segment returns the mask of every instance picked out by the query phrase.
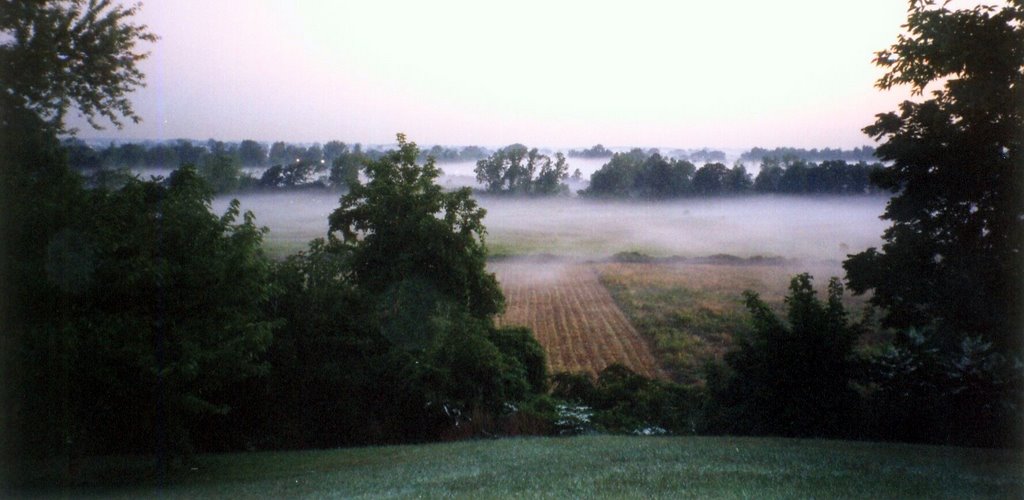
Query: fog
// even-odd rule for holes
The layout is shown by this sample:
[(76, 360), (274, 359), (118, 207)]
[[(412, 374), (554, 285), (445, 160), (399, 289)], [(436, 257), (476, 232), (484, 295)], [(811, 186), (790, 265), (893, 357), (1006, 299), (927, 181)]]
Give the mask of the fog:
[[(808, 197), (752, 196), (737, 198), (691, 199), (666, 203), (594, 201), (577, 198), (552, 198), (532, 199), (482, 196), (476, 199), (488, 211), (484, 222), (488, 230), (487, 242), (493, 254), (547, 254), (587, 258), (600, 258), (626, 251), (636, 251), (656, 256), (698, 257), (719, 254), (729, 254), (741, 257), (769, 256), (810, 261), (841, 261), (849, 254), (882, 244), (881, 235), (888, 224), (878, 218), (887, 200), (881, 197)], [(327, 217), (338, 205), (339, 194), (319, 191), (244, 194), (239, 196), (243, 210), (253, 210), (258, 224), (271, 228), (266, 240), (271, 244), (290, 251), (298, 250), (305, 241), (325, 235), (328, 227)], [(215, 199), (214, 210), (221, 214), (232, 197), (226, 196)]]

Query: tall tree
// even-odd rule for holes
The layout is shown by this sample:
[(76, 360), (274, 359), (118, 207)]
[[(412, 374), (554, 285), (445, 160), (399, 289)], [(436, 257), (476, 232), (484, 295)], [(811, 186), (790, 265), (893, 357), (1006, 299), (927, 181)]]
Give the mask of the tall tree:
[(15, 106), (30, 110), (58, 130), (63, 130), (66, 110), (73, 104), (93, 127), (101, 128), (96, 118), (106, 118), (120, 129), (123, 120), (140, 121), (127, 96), (136, 88), (143, 85), (144, 76), (137, 64), (149, 55), (138, 50), (137, 43), (158, 39), (146, 26), (133, 23), (131, 19), (138, 11), (139, 5), (125, 7), (106, 0), (67, 0), (61, 1), (5, 0), (0, 11), (0, 88), (4, 107)]
[(352, 248), (352, 273), (356, 284), (373, 294), (383, 294), (397, 300), (408, 294), (409, 299), (424, 300), (435, 293), (443, 301), (452, 301), (476, 317), (485, 318), (503, 310), (503, 297), (493, 274), (486, 272), (485, 230), (482, 221), (486, 211), (477, 205), (468, 188), (446, 193), (435, 181), (441, 173), (430, 158), (423, 166), (416, 164), (418, 147), (398, 134), (399, 149), (388, 151), (381, 159), (364, 164), (368, 183), (352, 182), (349, 193), (341, 198), (341, 205), (329, 217), (331, 234), (340, 233), (342, 240)]
[(897, 112), (882, 113), (863, 131), (882, 142), (875, 154), (892, 166), (874, 175), (873, 182), (894, 194), (882, 216), (894, 224), (884, 232), (882, 251), (872, 248), (851, 257), (844, 263), (850, 288), (857, 293), (873, 290), (871, 301), (886, 310), (886, 323), (895, 326), (934, 324), (954, 338), (980, 334), (1020, 353), (1024, 296), (1024, 96), (1024, 0), (1011, 0), (1000, 8), (982, 6), (952, 11), (929, 0), (911, 1), (905, 33), (889, 48), (877, 53), (876, 64), (888, 71), (876, 84), (881, 90), (908, 84), (916, 96), (930, 90), (931, 98), (920, 102), (904, 101)]
[(562, 183), (568, 176), (568, 167), (563, 154), (557, 153), (554, 161), (546, 155), (540, 153), (536, 148), (530, 149), (521, 144), (513, 144), (499, 150), (487, 158), (479, 160), (474, 170), (477, 181), (485, 185), (488, 192), (493, 193), (518, 194), (536, 194), (545, 195), (558, 194), (566, 189)]
[(260, 166), (264, 165), (267, 159), (267, 149), (261, 144), (252, 140), (244, 140), (239, 144), (238, 155), (242, 166)]

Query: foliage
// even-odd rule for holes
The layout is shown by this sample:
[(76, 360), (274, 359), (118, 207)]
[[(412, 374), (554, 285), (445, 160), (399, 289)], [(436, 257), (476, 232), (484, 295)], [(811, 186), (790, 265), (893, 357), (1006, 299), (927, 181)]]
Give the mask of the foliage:
[(568, 176), (568, 166), (563, 155), (557, 152), (553, 161), (546, 155), (540, 154), (536, 148), (530, 149), (521, 144), (513, 144), (497, 151), (487, 158), (478, 161), (474, 170), (477, 181), (484, 184), (488, 193), (552, 195), (562, 193), (567, 189), (563, 183)]
[(647, 158), (640, 164), (634, 179), (633, 189), (637, 192), (638, 196), (643, 198), (660, 199), (673, 197), (690, 189), (691, 178), (695, 170), (694, 166), (686, 161), (666, 160), (657, 153)]
[(582, 196), (599, 197), (662, 199), (686, 197), (705, 197), (746, 194), (755, 191), (760, 193), (811, 194), (869, 194), (877, 191), (869, 183), (870, 173), (881, 168), (880, 164), (849, 164), (841, 160), (815, 164), (793, 159), (782, 161), (770, 158), (764, 160), (757, 178), (753, 179), (741, 162), (730, 168), (721, 163), (707, 163), (698, 169), (686, 159), (666, 159), (656, 153), (650, 155), (637, 148), (628, 153), (617, 153), (600, 169), (593, 174), (588, 188), (579, 192)]
[(234, 191), (239, 187), (242, 174), (240, 166), (233, 158), (225, 154), (206, 155), (198, 170), (199, 175), (205, 180), (215, 193), (222, 193)]
[(754, 190), (764, 193), (809, 194), (839, 194), (848, 195), (877, 193), (878, 189), (870, 183), (870, 176), (883, 168), (881, 164), (849, 164), (841, 160), (824, 161), (817, 165), (796, 159), (780, 160), (767, 158), (762, 162), (761, 170), (754, 181)]
[(87, 2), (83, 0), (45, 1), (6, 0), (0, 10), (0, 81), (5, 106), (24, 108), (34, 113), (56, 130), (63, 130), (63, 120), (68, 107), (74, 105), (88, 120), (91, 125), (98, 128), (97, 116), (105, 118), (120, 128), (122, 118), (139, 121), (127, 96), (136, 88), (143, 85), (143, 74), (137, 66), (149, 54), (137, 51), (136, 43), (156, 41), (156, 37), (145, 26), (132, 23), (130, 18), (138, 12), (139, 5), (126, 7), (104, 0)]
[(367, 158), (363, 154), (360, 145), (356, 144), (351, 151), (346, 147), (343, 146), (332, 160), (329, 178), (331, 185), (340, 188), (346, 188), (358, 182), (359, 172)]
[(755, 147), (741, 154), (740, 161), (782, 162), (800, 161), (809, 162), (844, 161), (849, 162), (875, 162), (877, 159), (875, 155), (875, 148), (871, 146), (860, 146), (850, 150), (827, 148), (820, 149), (814, 148), (810, 149), (787, 147), (778, 147), (771, 149)]
[(52, 307), (48, 313), (28, 309), (18, 326), (20, 353), (11, 366), (20, 385), (12, 398), (22, 417), (10, 423), (22, 440), (19, 448), (25, 453), (103, 453), (147, 450), (162, 456), (189, 451), (191, 432), (199, 415), (226, 413), (230, 408), (221, 397), (226, 387), (266, 369), (257, 356), (269, 345), (273, 323), (261, 319), (260, 309), (268, 293), (268, 264), (261, 252), (262, 230), (256, 227), (251, 213), (240, 217), (237, 201), (220, 217), (209, 212), (210, 192), (193, 168), (176, 171), (165, 185), (131, 180), (118, 191), (91, 190), (79, 219), (55, 232), (45, 247), (46, 257), (35, 277), (45, 277), (43, 288)]
[(461, 149), (446, 147), (439, 145), (435, 145), (428, 150), (424, 150), (420, 151), (419, 161), (426, 162), (428, 157), (433, 158), (435, 162), (443, 163), (465, 161), (475, 161), (488, 156), (486, 150), (477, 146), (468, 146)]
[(485, 270), (486, 259), (485, 230), (482, 221), (486, 211), (478, 207), (468, 188), (446, 193), (435, 181), (440, 173), (431, 160), (420, 166), (415, 163), (419, 149), (399, 134), (399, 148), (388, 152), (380, 160), (367, 162), (365, 168), (368, 183), (354, 182), (338, 208), (329, 217), (331, 237), (340, 234), (342, 243), (352, 249), (352, 278), (356, 285), (377, 296), (382, 296), (404, 281), (421, 279), (437, 291), (440, 297), (461, 307), (477, 318), (484, 318), (503, 310), (503, 298), (494, 276)]
[(980, 335), (1000, 349), (1020, 353), (1024, 320), (1024, 172), (1024, 113), (1024, 3), (1014, 0), (999, 9), (984, 7), (952, 11), (928, 1), (911, 3), (906, 31), (891, 48), (878, 52), (875, 63), (888, 71), (876, 84), (881, 89), (908, 84), (916, 95), (931, 89), (931, 98), (920, 102), (904, 101), (898, 111), (879, 114), (874, 124), (863, 130), (883, 142), (875, 154), (893, 165), (875, 175), (872, 181), (894, 194), (882, 216), (894, 224), (884, 232), (881, 252), (873, 248), (852, 257), (844, 263), (850, 288), (857, 294), (872, 290), (872, 302), (886, 311), (885, 324), (898, 327), (937, 325), (937, 330), (966, 338)]
[(857, 395), (849, 384), (854, 375), (853, 345), (858, 332), (847, 323), (846, 312), (841, 302), (843, 289), (837, 277), (829, 282), (827, 303), (823, 304), (816, 298), (810, 275), (805, 273), (793, 277), (787, 298), (788, 322), (781, 321), (755, 292), (744, 292), (746, 305), (752, 317), (753, 332), (738, 339), (738, 347), (725, 355), (727, 371), (710, 373), (708, 383), (714, 401), (706, 423), (712, 431), (743, 434), (818, 437), (837, 437), (846, 435), (850, 430), (848, 424), (857, 403)]
[(892, 344), (870, 359), (865, 385), (870, 431), (873, 436), (883, 439), (997, 447), (1019, 446), (1024, 422), (1024, 367), (1019, 359), (1009, 359), (998, 352), (991, 343), (975, 337), (964, 338), (953, 346), (943, 346), (934, 335), (912, 329), (901, 332)]
[(598, 158), (611, 157), (614, 153), (600, 144), (598, 144), (590, 148), (581, 150), (569, 150), (567, 155), (570, 157), (593, 158)]
[(243, 140), (238, 147), (238, 157), (240, 165), (251, 166), (261, 166), (266, 162), (267, 156), (267, 149), (261, 144), (252, 140)]
[(579, 195), (598, 197), (627, 197), (632, 195), (634, 191), (635, 178), (640, 167), (646, 158), (642, 150), (634, 149), (627, 153), (615, 153), (608, 162), (591, 175), (590, 184), (587, 189), (580, 191)]
[(322, 164), (318, 163), (312, 163), (300, 160), (282, 165), (275, 165), (265, 170), (258, 183), (258, 186), (263, 189), (290, 189), (307, 186), (323, 186), (318, 182), (311, 182), (312, 176), (325, 170)]
[(504, 355), (520, 367), (515, 368), (525, 373), (525, 377), (532, 391), (536, 393), (546, 393), (548, 384), (546, 356), (543, 349), (535, 339), (531, 330), (523, 327), (506, 327), (492, 330), (489, 335), (489, 339), (498, 349)]
[(651, 379), (639, 375), (620, 364), (612, 364), (600, 372), (595, 383), (590, 377), (584, 374), (558, 373), (553, 378), (553, 396), (569, 402), (569, 407), (590, 414), (585, 423), (592, 422), (597, 430), (615, 433), (626, 433), (642, 435), (687, 434), (695, 432), (700, 396), (698, 391), (668, 382)]

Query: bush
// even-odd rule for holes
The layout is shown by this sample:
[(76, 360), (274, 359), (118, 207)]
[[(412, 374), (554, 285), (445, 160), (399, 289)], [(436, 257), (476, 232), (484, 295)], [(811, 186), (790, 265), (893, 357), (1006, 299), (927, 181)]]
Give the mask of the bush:
[(745, 291), (746, 305), (752, 316), (753, 332), (740, 338), (738, 348), (725, 355), (725, 368), (710, 371), (708, 381), (712, 397), (706, 424), (711, 431), (742, 434), (820, 437), (842, 437), (856, 434), (855, 412), (859, 398), (851, 385), (856, 365), (853, 355), (853, 346), (857, 332), (847, 324), (846, 313), (841, 303), (842, 287), (837, 278), (830, 280), (826, 305), (819, 302), (811, 285), (811, 276), (805, 273), (794, 277), (790, 285), (790, 294), (786, 299), (788, 310), (788, 325), (779, 320), (765, 303), (753, 292)]
[(697, 427), (698, 412), (702, 395), (697, 391), (674, 383), (648, 379), (619, 364), (613, 364), (601, 371), (595, 384), (586, 374), (559, 373), (553, 379), (553, 396), (566, 402), (560, 406), (556, 428), (563, 433), (583, 433), (591, 430), (648, 435), (655, 434), (692, 434)]
[(1024, 365), (1018, 359), (1010, 359), (997, 352), (990, 343), (971, 336), (944, 346), (934, 333), (908, 329), (899, 333), (894, 343), (870, 360), (865, 390), (872, 436), (881, 439), (980, 446), (1020, 446), (1024, 424)]

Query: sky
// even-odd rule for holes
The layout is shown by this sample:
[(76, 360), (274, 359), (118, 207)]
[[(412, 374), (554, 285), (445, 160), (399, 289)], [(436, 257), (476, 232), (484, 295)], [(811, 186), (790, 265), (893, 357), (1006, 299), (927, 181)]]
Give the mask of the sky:
[(306, 142), (338, 140), (368, 144), (392, 143), (398, 131), (420, 144), (499, 146), (519, 142), (533, 146), (578, 147), (600, 143), (610, 147), (748, 148), (753, 146), (852, 147), (874, 143), (860, 129), (910, 96), (907, 88), (881, 92), (873, 86), (883, 71), (872, 64), (873, 53), (892, 45), (905, 22), (907, 3), (900, 0), (820, 1), (537, 1), (495, 2), (446, 0), (396, 1), (147, 0), (136, 19), (162, 38), (143, 47), (151, 54), (142, 64), (148, 85), (132, 94), (133, 105), (144, 122), (96, 131), (73, 119), (82, 138), (240, 140)]

